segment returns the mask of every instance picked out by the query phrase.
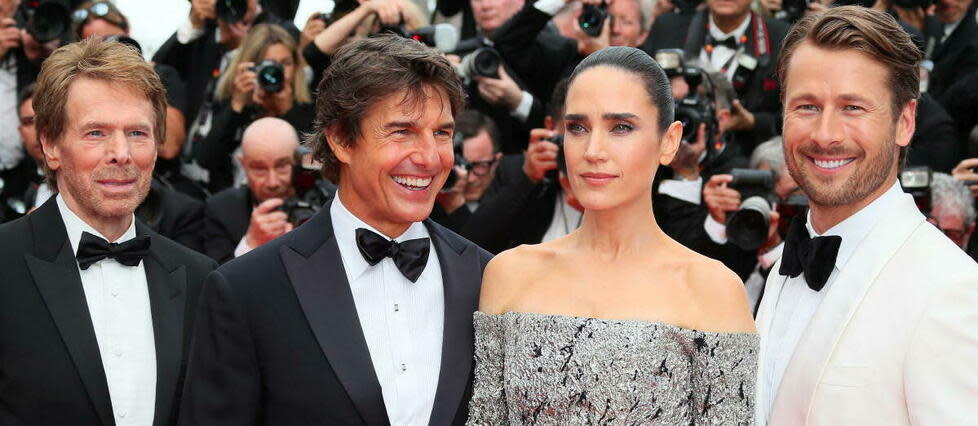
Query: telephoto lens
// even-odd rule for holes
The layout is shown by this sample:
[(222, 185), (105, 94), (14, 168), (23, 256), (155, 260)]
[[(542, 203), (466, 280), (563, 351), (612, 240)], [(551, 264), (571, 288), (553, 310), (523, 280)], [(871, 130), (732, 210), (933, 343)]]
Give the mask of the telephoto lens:
[(45, 2), (38, 5), (31, 13), (26, 26), (26, 31), (37, 41), (43, 44), (57, 39), (67, 32), (71, 23), (71, 18), (67, 8), (56, 2)]
[(497, 50), (491, 47), (482, 47), (463, 57), (457, 69), (460, 76), (466, 82), (470, 81), (476, 76), (481, 76), (495, 78), (499, 78), (498, 69), (502, 62), (501, 56)]
[(770, 214), (773, 204), (774, 173), (770, 170), (732, 169), (733, 180), (728, 185), (740, 192), (742, 201), (739, 209), (727, 215), (726, 228), (729, 241), (735, 245), (745, 250), (755, 250), (767, 240), (770, 221)]
[(283, 90), (285, 82), (285, 75), (283, 65), (273, 60), (264, 60), (251, 69), (257, 74), (258, 85), (266, 92), (273, 93), (277, 93)]
[(592, 37), (598, 37), (602, 30), (605, 21), (608, 16), (608, 13), (605, 5), (599, 6), (587, 5), (582, 8), (582, 10), (578, 20), (579, 25), (583, 32)]

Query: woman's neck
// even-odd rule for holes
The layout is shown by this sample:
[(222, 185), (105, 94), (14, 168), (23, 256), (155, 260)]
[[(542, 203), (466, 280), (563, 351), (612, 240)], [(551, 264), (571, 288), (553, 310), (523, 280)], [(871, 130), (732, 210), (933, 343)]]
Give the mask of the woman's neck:
[(594, 252), (598, 259), (612, 260), (631, 256), (638, 253), (646, 253), (649, 247), (657, 245), (665, 235), (657, 225), (652, 209), (651, 196), (613, 209), (597, 211), (586, 209), (576, 242), (578, 247), (585, 250)]

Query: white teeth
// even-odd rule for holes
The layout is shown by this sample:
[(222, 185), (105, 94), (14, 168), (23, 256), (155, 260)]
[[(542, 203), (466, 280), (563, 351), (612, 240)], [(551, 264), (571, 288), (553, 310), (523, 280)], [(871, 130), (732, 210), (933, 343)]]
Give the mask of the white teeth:
[(392, 179), (396, 182), (402, 185), (411, 187), (420, 188), (424, 188), (428, 186), (432, 182), (432, 178), (418, 178), (412, 177), (392, 176)]
[(814, 162), (818, 167), (826, 169), (833, 169), (838, 168), (850, 163), (850, 162), (854, 161), (854, 157), (849, 159), (828, 161), (814, 160)]

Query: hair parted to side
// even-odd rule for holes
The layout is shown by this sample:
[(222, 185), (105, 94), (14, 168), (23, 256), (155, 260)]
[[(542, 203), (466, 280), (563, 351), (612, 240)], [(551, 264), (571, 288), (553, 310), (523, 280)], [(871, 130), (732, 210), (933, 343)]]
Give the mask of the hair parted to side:
[[(883, 64), (888, 70), (894, 120), (898, 117), (906, 103), (919, 97), (919, 73), (918, 66), (924, 55), (890, 14), (864, 7), (854, 6), (842, 6), (804, 17), (793, 26), (784, 40), (777, 66), (777, 78), (782, 88), (787, 86), (787, 70), (796, 48), (804, 42), (808, 42), (819, 48), (830, 49), (853, 49), (866, 54)], [(786, 91), (782, 89), (782, 102)]]
[(323, 176), (335, 183), (339, 183), (339, 162), (326, 140), (326, 131), (331, 128), (339, 140), (333, 142), (347, 146), (353, 146), (361, 135), (362, 120), (372, 105), (389, 96), (404, 92), (402, 103), (407, 105), (424, 103), (425, 89), (435, 89), (447, 98), (454, 118), (463, 108), (465, 100), (464, 89), (453, 67), (443, 55), (417, 41), (389, 34), (384, 34), (348, 43), (337, 51), (330, 66), (325, 71), (317, 89), (314, 131), (306, 136), (304, 142), (313, 152), (314, 158), (322, 163)]
[[(37, 79), (33, 103), (36, 130), (39, 137), (59, 144), (68, 126), (66, 103), (71, 86), (77, 79), (86, 78), (108, 82), (116, 86), (129, 87), (144, 95), (152, 105), (154, 113), (153, 135), (158, 145), (165, 141), (166, 105), (165, 90), (158, 75), (150, 64), (133, 48), (121, 43), (94, 37), (64, 46), (54, 51), (43, 63)], [(45, 166), (47, 182), (52, 189), (57, 190), (56, 173)]]
[(575, 79), (586, 70), (598, 66), (610, 66), (636, 75), (641, 81), (651, 103), (655, 106), (658, 113), (657, 122), (659, 133), (664, 133), (674, 120), (674, 110), (675, 106), (669, 80), (662, 68), (645, 52), (636, 48), (621, 46), (615, 46), (602, 49), (588, 56), (576, 66), (569, 80), (568, 87), (572, 86)]

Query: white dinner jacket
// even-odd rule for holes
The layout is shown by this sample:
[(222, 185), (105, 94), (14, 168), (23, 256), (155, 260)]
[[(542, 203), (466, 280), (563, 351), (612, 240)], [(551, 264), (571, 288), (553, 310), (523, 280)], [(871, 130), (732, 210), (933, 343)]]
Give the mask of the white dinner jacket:
[[(807, 327), (787, 365), (769, 416), (757, 403), (757, 425), (837, 425), (978, 425), (978, 265), (923, 217), (909, 195), (903, 195), (896, 208), (878, 221), (837, 276)], [(770, 329), (776, 302), (787, 277), (778, 274), (780, 260), (770, 274), (757, 318), (757, 327), (762, 340), (759, 352), (759, 369), (765, 365), (765, 337)], [(756, 397), (764, 396), (763, 381), (757, 380)]]

